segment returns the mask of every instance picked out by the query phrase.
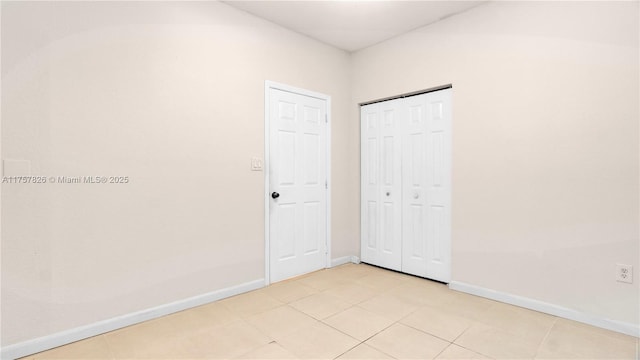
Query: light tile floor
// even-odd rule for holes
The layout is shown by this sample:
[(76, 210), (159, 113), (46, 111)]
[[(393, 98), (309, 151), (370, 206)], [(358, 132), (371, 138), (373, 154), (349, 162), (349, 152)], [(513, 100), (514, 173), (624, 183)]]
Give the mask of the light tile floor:
[(271, 285), (265, 288), (118, 330), (27, 357), (29, 359), (400, 359), (638, 359), (638, 338), (632, 337), (525, 309), (450, 290), (443, 284), (366, 265), (347, 264)]

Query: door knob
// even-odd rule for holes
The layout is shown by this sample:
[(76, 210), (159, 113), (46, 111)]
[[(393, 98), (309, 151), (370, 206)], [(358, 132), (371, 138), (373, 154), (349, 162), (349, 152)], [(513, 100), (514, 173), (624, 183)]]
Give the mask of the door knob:
[(279, 197), (281, 195), (277, 192), (273, 192), (271, 195), (272, 198), (275, 199)]

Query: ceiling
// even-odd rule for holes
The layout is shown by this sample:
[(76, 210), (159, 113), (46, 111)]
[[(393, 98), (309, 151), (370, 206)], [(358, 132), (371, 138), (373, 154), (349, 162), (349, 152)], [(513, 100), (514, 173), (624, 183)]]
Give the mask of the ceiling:
[(222, 1), (229, 5), (280, 25), (286, 28), (347, 51), (356, 51), (399, 35), (477, 6), (486, 1), (459, 1), (455, 0), (437, 1), (409, 1), (387, 0), (370, 1), (354, 0), (324, 1), (266, 1)]

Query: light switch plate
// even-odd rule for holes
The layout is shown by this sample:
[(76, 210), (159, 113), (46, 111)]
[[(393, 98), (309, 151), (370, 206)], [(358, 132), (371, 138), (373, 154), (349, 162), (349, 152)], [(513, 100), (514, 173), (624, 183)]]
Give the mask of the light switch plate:
[(2, 172), (2, 176), (6, 177), (17, 176), (31, 176), (31, 162), (28, 160), (24, 160), (4, 159), (3, 162)]
[(262, 171), (263, 169), (263, 162), (262, 158), (256, 157), (252, 157), (251, 160), (251, 170), (254, 171)]

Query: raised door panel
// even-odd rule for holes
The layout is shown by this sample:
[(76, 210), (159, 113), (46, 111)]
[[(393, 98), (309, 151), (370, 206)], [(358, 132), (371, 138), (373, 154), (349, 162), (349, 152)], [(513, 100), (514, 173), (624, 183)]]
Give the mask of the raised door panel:
[(426, 215), (428, 232), (427, 237), (427, 270), (426, 277), (445, 282), (450, 281), (451, 251), (451, 132), (452, 128), (451, 99), (451, 89), (427, 93), (427, 159), (428, 163), (427, 180), (427, 211)]
[(395, 270), (401, 270), (402, 258), (402, 135), (405, 120), (404, 99), (397, 99), (379, 103), (379, 118), (380, 176), (380, 184), (377, 188), (380, 205), (380, 228), (379, 233), (382, 237), (379, 248), (378, 261), (376, 265)]
[(424, 277), (427, 273), (427, 250), (426, 203), (427, 158), (426, 151), (427, 147), (426, 94), (406, 97), (405, 102), (407, 109), (407, 124), (403, 137), (403, 213), (402, 220), (403, 224), (402, 259), (402, 271), (411, 274)]
[(379, 111), (377, 103), (361, 107), (361, 260), (365, 262), (374, 264), (378, 263), (380, 238), (379, 231), (380, 226), (379, 221), (380, 208), (379, 201), (379, 167), (380, 162), (379, 143)]
[(402, 115), (401, 100), (361, 106), (361, 230), (361, 255), (362, 261), (394, 270), (400, 270), (401, 264), (401, 169), (401, 127)]

